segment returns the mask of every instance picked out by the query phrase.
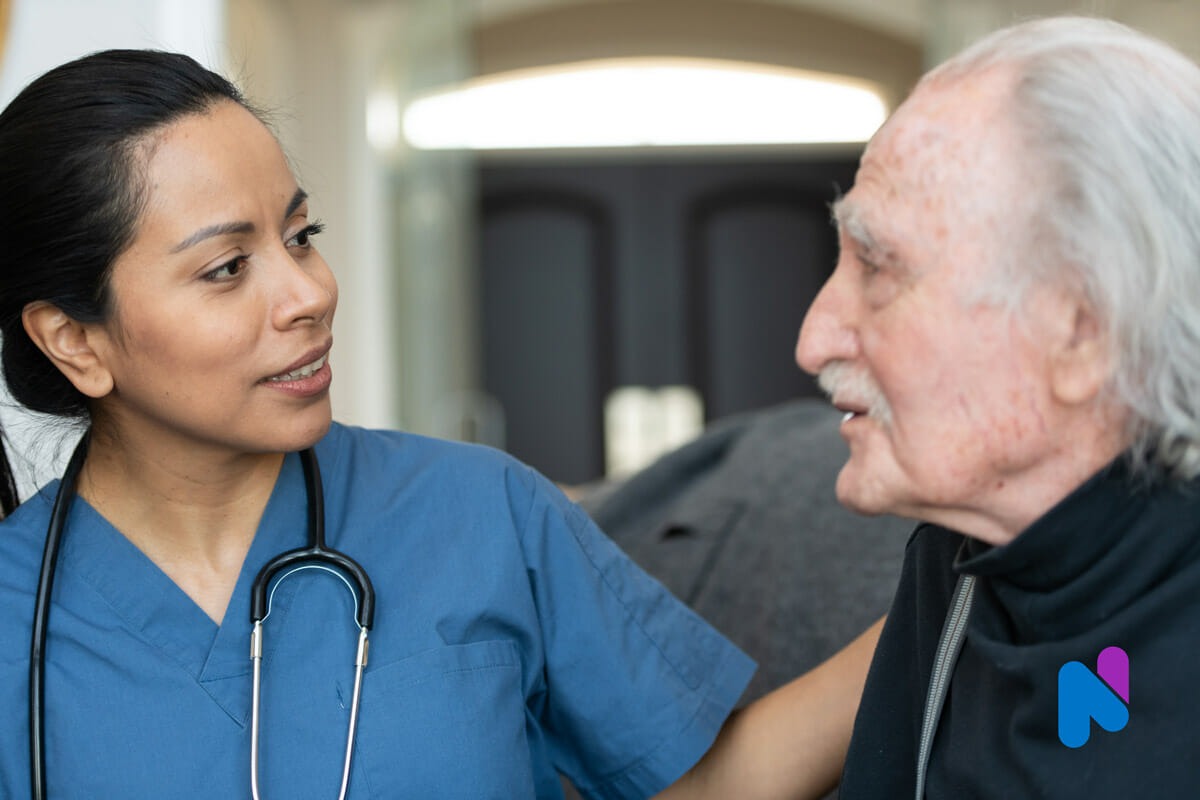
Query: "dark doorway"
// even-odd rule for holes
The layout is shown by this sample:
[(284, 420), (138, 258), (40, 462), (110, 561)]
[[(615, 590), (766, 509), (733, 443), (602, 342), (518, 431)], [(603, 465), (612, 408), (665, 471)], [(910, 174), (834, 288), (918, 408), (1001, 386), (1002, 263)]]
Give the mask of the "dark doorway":
[(602, 403), (610, 391), (621, 385), (691, 385), (701, 394), (708, 420), (817, 393), (814, 382), (791, 361), (795, 339), (805, 311), (836, 261), (836, 236), (829, 222), (828, 204), (852, 183), (858, 152), (832, 155), (719, 162), (687, 160), (487, 163), (481, 169), (481, 310), (485, 390), (498, 399), (505, 411), (508, 450), (559, 482), (584, 483), (604, 474)]

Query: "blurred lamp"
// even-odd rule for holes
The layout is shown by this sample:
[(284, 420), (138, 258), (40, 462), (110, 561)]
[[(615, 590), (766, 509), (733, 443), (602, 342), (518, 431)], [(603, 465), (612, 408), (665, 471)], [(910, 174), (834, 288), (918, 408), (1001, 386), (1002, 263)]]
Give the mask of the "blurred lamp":
[(508, 149), (860, 142), (867, 140), (886, 118), (887, 106), (878, 92), (864, 82), (842, 77), (742, 62), (669, 58), (600, 60), (492, 75), (414, 99), (403, 112), (402, 131), (409, 144), (420, 149)]

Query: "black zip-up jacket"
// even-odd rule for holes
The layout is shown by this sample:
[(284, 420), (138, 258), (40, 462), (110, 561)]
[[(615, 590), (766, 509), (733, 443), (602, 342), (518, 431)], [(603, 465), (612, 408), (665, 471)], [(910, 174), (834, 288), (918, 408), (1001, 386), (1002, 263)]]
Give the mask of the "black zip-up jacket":
[[(1077, 798), (1089, 800), (1200, 797), (1200, 482), (1147, 484), (1131, 474), (1125, 459), (1119, 459), (1089, 480), (1006, 546), (993, 547), (933, 525), (921, 525), (910, 539), (898, 590), (871, 666), (845, 766), (839, 798), (913, 798), (918, 745), (930, 673), (955, 582), (960, 574), (977, 575), (974, 606), (933, 744), (925, 793), (930, 800), (981, 798)], [(1083, 663), (1094, 676), (1099, 652), (1110, 646), (1121, 647), (1129, 657), (1128, 723), (1111, 733), (1092, 720), (1088, 741), (1070, 748), (1059, 739), (1059, 669), (1070, 660)]]

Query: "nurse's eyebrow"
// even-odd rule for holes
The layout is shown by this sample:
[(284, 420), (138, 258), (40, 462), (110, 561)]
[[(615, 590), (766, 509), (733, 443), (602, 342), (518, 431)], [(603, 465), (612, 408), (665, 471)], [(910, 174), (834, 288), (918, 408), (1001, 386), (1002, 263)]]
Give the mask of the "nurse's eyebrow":
[[(247, 221), (236, 221), (207, 226), (196, 231), (171, 249), (172, 254), (180, 252), (210, 238), (224, 235), (253, 233), (255, 229), (254, 223)], [(283, 217), (285, 221), (307, 200), (308, 194), (302, 189), (297, 189), (288, 204)]]
[(303, 189), (298, 188), (289, 203), (283, 216), (283, 220), (286, 221), (308, 198), (307, 194)]
[(222, 235), (251, 233), (256, 229), (252, 222), (244, 221), (242, 222), (231, 222), (218, 224), (199, 229), (171, 249), (170, 253), (174, 254), (187, 249), (207, 239)]

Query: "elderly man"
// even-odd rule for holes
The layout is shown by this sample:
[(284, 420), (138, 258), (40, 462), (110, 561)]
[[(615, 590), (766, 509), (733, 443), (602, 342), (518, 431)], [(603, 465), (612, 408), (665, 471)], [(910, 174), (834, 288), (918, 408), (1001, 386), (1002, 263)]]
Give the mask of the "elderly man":
[[(1065, 18), (1029, 22), (998, 32), (931, 72), (867, 146), (854, 187), (834, 208), (842, 248), (837, 268), (805, 317), (796, 361), (819, 378), (844, 416), (841, 428), (851, 453), (837, 480), (838, 499), (862, 513), (892, 512), (924, 521), (909, 540), (900, 586), (876, 646), (872, 631), (832, 662), (765, 699), (732, 722), (694, 779), (754, 769), (816, 789), (829, 773), (871, 659), (844, 765), (840, 798), (1058, 798), (1195, 797), (1200, 786), (1194, 731), (1200, 710), (1200, 467), (1200, 68), (1162, 44), (1107, 21)], [(802, 728), (804, 746), (787, 751), (787, 726)]]
[[(1200, 701), (1191, 654), (1200, 635), (1200, 483), (1200, 149), (1200, 70), (1173, 51), (1109, 22), (1061, 19), (1028, 24), (997, 33), (927, 76), (866, 150), (853, 190), (835, 205), (842, 252), (837, 268), (806, 317), (797, 348), (798, 363), (819, 376), (840, 410), (852, 455), (837, 480), (840, 501), (866, 514), (888, 511), (927, 521), (911, 538), (902, 581), (874, 657), (843, 776), (842, 797), (900, 797), (924, 779), (928, 797), (1124, 797), (1151, 787), (1156, 796), (1184, 796), (1200, 788), (1200, 772), (1186, 734)], [(1090, 717), (1113, 732), (1091, 732)]]

